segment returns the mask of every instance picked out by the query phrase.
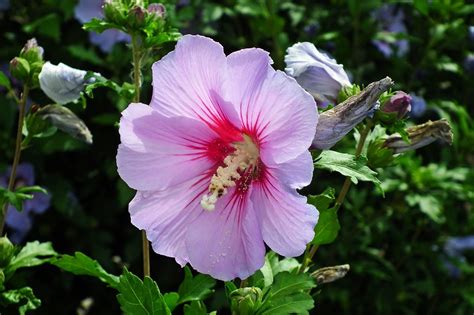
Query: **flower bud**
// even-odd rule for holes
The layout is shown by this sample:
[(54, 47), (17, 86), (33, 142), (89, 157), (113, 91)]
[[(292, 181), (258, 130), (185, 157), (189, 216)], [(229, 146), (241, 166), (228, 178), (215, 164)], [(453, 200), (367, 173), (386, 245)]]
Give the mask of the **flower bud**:
[(41, 118), (50, 122), (54, 126), (63, 131), (67, 133), (73, 137), (84, 142), (88, 144), (92, 144), (93, 142), (91, 133), (84, 122), (78, 117), (69, 109), (66, 107), (58, 105), (48, 105), (37, 111), (36, 115)]
[(260, 288), (256, 287), (247, 287), (245, 288), (241, 288), (234, 291), (230, 294), (231, 301), (231, 305), (232, 313), (235, 314), (249, 315), (254, 313), (260, 305), (262, 300), (262, 292)]
[(330, 103), (336, 103), (339, 93), (343, 87), (352, 85), (342, 65), (337, 64), (336, 60), (329, 57), (325, 54), (318, 51), (314, 45), (308, 42), (298, 43), (289, 48), (285, 57), (286, 66), (285, 70), (287, 74), (294, 77), (300, 85), (310, 93), (316, 100), (319, 107), (325, 107)]
[(80, 94), (86, 84), (92, 83), (96, 79), (94, 78), (86, 79), (86, 71), (75, 69), (64, 64), (54, 65), (49, 62), (46, 62), (43, 67), (39, 75), (39, 80), (40, 86), (44, 93), (58, 104), (65, 104), (77, 100), (80, 96)]
[(29, 63), (42, 62), (43, 60), (43, 56), (44, 50), (40, 45), (39, 47), (35, 38), (31, 38), (33, 39), (28, 40), (24, 47), (22, 49), (20, 53), (20, 57), (26, 59)]
[(153, 14), (157, 17), (162, 18), (164, 18), (166, 13), (166, 10), (163, 4), (159, 3), (152, 3), (148, 5), (147, 9), (148, 13)]
[(106, 21), (118, 24), (119, 25), (123, 25), (124, 21), (126, 21), (128, 9), (125, 4), (121, 1), (113, 0), (105, 0), (103, 6), (103, 13)]
[(407, 113), (411, 111), (411, 103), (412, 99), (411, 96), (401, 91), (397, 91), (394, 95), (382, 105), (381, 110), (386, 113), (396, 113), (399, 119), (404, 117)]
[(145, 21), (145, 11), (142, 7), (138, 6), (135, 6), (129, 10), (128, 18), (129, 22), (128, 20), (129, 25), (133, 28), (140, 28), (144, 25)]
[(384, 146), (393, 150), (395, 154), (417, 149), (428, 145), (437, 140), (439, 140), (450, 145), (452, 144), (453, 136), (451, 127), (447, 120), (443, 119), (432, 122), (429, 121), (423, 124), (411, 127), (406, 130), (410, 141), (410, 143), (405, 142), (399, 134), (395, 134), (388, 137), (384, 142)]
[(312, 144), (312, 148), (321, 149), (329, 149), (339, 141), (357, 125), (374, 112), (378, 99), (382, 93), (389, 89), (393, 85), (393, 81), (388, 77), (381, 80), (370, 84), (359, 94), (351, 97), (342, 103), (329, 110), (322, 113), (319, 116), (315, 137)]
[(0, 268), (3, 268), (8, 265), (13, 256), (15, 252), (15, 247), (6, 236), (0, 238)]
[(14, 57), (10, 62), (10, 72), (13, 77), (22, 81), (28, 81), (30, 76), (30, 66), (29, 62), (25, 59), (20, 57)]
[(318, 285), (335, 281), (344, 277), (350, 269), (350, 265), (349, 264), (345, 264), (343, 265), (333, 266), (321, 268), (317, 270), (310, 274), (314, 278), (315, 278)]

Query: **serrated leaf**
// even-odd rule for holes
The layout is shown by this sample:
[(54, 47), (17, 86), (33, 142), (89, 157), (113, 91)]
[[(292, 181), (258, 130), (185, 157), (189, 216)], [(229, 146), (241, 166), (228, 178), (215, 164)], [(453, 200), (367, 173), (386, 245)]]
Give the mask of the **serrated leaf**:
[(121, 96), (127, 99), (132, 99), (134, 95), (134, 86), (129, 83), (125, 82), (121, 86), (114, 82), (103, 77), (99, 77), (95, 76), (96, 80), (94, 83), (89, 84), (85, 87), (84, 91), (88, 97), (93, 98), (93, 91), (98, 88), (102, 87), (106, 87), (111, 89)]
[(431, 195), (421, 195), (415, 194), (417, 195), (410, 195), (406, 196), (406, 200), (409, 205), (412, 206), (418, 205), (421, 211), (427, 215), (430, 219), (437, 223), (443, 223), (446, 219), (443, 213), (443, 208), (441, 202), (435, 197)]
[(258, 310), (257, 314), (267, 315), (274, 314), (308, 314), (308, 311), (314, 307), (314, 302), (310, 294), (306, 293), (312, 288), (315, 287), (314, 279), (306, 273), (292, 274), (288, 272), (281, 272), (275, 277), (273, 285), (269, 287), (262, 305)]
[(187, 265), (184, 269), (185, 273), (185, 279), (179, 287), (178, 291), (179, 297), (178, 304), (179, 304), (191, 301), (199, 301), (204, 299), (208, 296), (213, 292), (212, 288), (215, 286), (216, 282), (213, 278), (209, 277), (210, 276), (200, 274), (195, 277), (194, 278), (191, 271)]
[(2, 86), (8, 89), (12, 88), (11, 87), (11, 84), (9, 79), (1, 70), (0, 73), (0, 86)]
[(37, 266), (50, 261), (53, 257), (57, 255), (52, 246), (50, 242), (41, 243), (37, 241), (29, 242), (22, 248), (18, 254), (13, 257), (9, 264), (4, 271), (6, 279), (9, 279), (17, 269), (27, 267)]
[(12, 304), (18, 304), (23, 302), (21, 301), (26, 301), (19, 307), (18, 311), (20, 315), (24, 315), (28, 310), (35, 310), (41, 305), (41, 301), (34, 295), (33, 290), (29, 287), (24, 287), (19, 289), (11, 290), (0, 293), (0, 304), (6, 306)]
[(315, 168), (323, 169), (331, 171), (335, 171), (345, 176), (349, 177), (354, 184), (357, 184), (359, 180), (372, 182), (382, 191), (379, 179), (375, 176), (378, 174), (367, 166), (367, 159), (362, 156), (357, 159), (354, 155), (336, 152), (337, 151), (326, 150), (320, 154), (314, 164)]
[(70, 272), (76, 275), (83, 275), (95, 277), (104, 282), (108, 284), (112, 287), (117, 289), (119, 282), (119, 277), (111, 274), (105, 271), (101, 265), (95, 260), (80, 252), (75, 252), (75, 256), (66, 255), (62, 255), (52, 260), (52, 264), (68, 272)]
[(318, 211), (322, 211), (328, 209), (330, 205), (334, 202), (335, 198), (335, 189), (331, 187), (328, 187), (324, 192), (318, 195), (309, 195), (308, 198), (308, 203), (309, 203), (315, 206)]
[(145, 277), (144, 281), (143, 281), (135, 275), (131, 273), (125, 268), (121, 276), (120, 277), (117, 289), (121, 293), (116, 296), (121, 306), (121, 310), (126, 314), (133, 315), (156, 315), (171, 314), (160, 291), (156, 282), (149, 277)]

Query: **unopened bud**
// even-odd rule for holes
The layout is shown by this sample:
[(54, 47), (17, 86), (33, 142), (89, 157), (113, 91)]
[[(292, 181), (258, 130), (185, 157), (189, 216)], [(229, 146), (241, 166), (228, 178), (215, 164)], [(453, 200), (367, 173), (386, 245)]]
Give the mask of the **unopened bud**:
[(43, 60), (43, 56), (44, 50), (40, 45), (39, 47), (35, 38), (31, 38), (33, 39), (28, 40), (24, 47), (22, 49), (20, 53), (20, 57), (26, 59), (29, 63), (42, 62)]
[(145, 11), (142, 7), (138, 6), (134, 6), (134, 7), (130, 9), (128, 16), (130, 26), (135, 28), (139, 28), (143, 26), (145, 22)]
[(147, 10), (148, 12), (153, 14), (157, 17), (162, 18), (165, 16), (166, 12), (166, 10), (163, 4), (159, 3), (151, 3), (147, 8)]
[(411, 103), (412, 99), (411, 96), (401, 91), (397, 91), (395, 94), (381, 106), (381, 111), (388, 113), (395, 113), (398, 118), (403, 118), (407, 113), (411, 111)]
[(350, 269), (350, 265), (348, 264), (343, 264), (345, 265), (341, 265), (321, 268), (312, 273), (311, 274), (311, 275), (316, 281), (318, 285), (335, 281), (344, 277)]
[(241, 288), (234, 291), (230, 294), (232, 312), (236, 314), (254, 314), (257, 309), (260, 305), (262, 301), (263, 294), (261, 289), (257, 287), (247, 287), (245, 288)]
[(70, 110), (66, 107), (59, 105), (47, 105), (39, 110), (36, 114), (39, 117), (50, 122), (54, 126), (61, 130), (78, 139), (88, 144), (92, 144), (92, 135), (85, 123)]
[(30, 70), (31, 68), (29, 63), (26, 59), (19, 57), (14, 57), (10, 62), (10, 72), (13, 77), (22, 81), (28, 81), (30, 74)]
[(453, 136), (451, 127), (447, 120), (443, 119), (435, 121), (429, 121), (423, 124), (411, 127), (406, 130), (410, 141), (410, 143), (405, 142), (399, 134), (395, 134), (388, 137), (384, 142), (384, 146), (393, 150), (395, 154), (417, 149), (428, 145), (437, 140), (439, 140), (450, 145), (452, 144)]
[(388, 77), (379, 81), (371, 83), (360, 93), (347, 99), (347, 100), (331, 109), (320, 114), (318, 121), (315, 137), (312, 144), (312, 148), (321, 149), (329, 149), (339, 141), (357, 125), (374, 112), (378, 99), (382, 93), (389, 89), (393, 85), (393, 81)]

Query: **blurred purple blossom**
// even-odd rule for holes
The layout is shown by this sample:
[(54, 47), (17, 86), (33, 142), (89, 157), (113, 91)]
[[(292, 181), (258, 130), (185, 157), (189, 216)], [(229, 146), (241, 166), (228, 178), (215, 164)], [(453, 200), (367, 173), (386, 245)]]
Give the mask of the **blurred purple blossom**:
[(474, 25), (472, 25), (468, 27), (468, 32), (469, 40), (472, 42), (474, 42)]
[(402, 91), (397, 91), (391, 98), (382, 105), (382, 109), (381, 110), (388, 113), (396, 113), (398, 114), (398, 118), (403, 118), (407, 113), (411, 111), (411, 103), (412, 99), (411, 96)]
[(427, 108), (427, 106), (426, 102), (423, 97), (418, 96), (415, 94), (411, 93), (410, 95), (411, 99), (411, 109), (410, 114), (409, 112), (410, 117), (417, 118), (421, 117), (425, 112)]
[(10, 0), (0, 0), (0, 11), (4, 11), (9, 9), (10, 7)]
[[(122, 42), (130, 42), (130, 36), (118, 30), (113, 29), (109, 29), (99, 34), (94, 32), (90, 32), (89, 36), (90, 40), (93, 44), (97, 46), (104, 52), (110, 52), (115, 43)], [(86, 23), (94, 18), (103, 18), (103, 11), (102, 6), (104, 2), (103, 0), (80, 0), (78, 4), (75, 8), (75, 15), (76, 19), (82, 23)]]
[[(26, 200), (23, 205), (23, 211), (19, 212), (11, 205), (9, 205), (5, 223), (9, 230), (8, 237), (12, 242), (17, 244), (22, 242), (25, 238), (32, 226), (33, 214), (40, 214), (46, 211), (50, 205), (50, 196), (42, 193), (33, 193), (34, 199)], [(23, 163), (18, 166), (15, 185), (15, 188), (34, 185), (35, 179), (34, 169), (32, 165), (28, 163)], [(9, 166), (4, 174), (0, 175), (0, 186), (7, 187), (11, 169)]]
[(468, 54), (465, 59), (464, 62), (464, 68), (467, 73), (472, 75), (473, 73), (474, 75), (474, 54)]
[(448, 238), (444, 245), (444, 252), (449, 259), (443, 261), (444, 265), (452, 277), (456, 278), (460, 277), (461, 273), (460, 269), (454, 265), (452, 261), (456, 261), (460, 263), (465, 263), (466, 259), (463, 254), (466, 250), (474, 250), (474, 235), (468, 235), (470, 236), (456, 237), (452, 237)]
[[(399, 34), (406, 34), (407, 32), (406, 26), (404, 22), (404, 12), (392, 4), (385, 4), (373, 12), (372, 16), (378, 23), (381, 33), (385, 33), (389, 37)], [(372, 42), (383, 55), (388, 58), (394, 55), (401, 57), (407, 54), (409, 47), (408, 40), (404, 39), (395, 40), (394, 42), (382, 39), (374, 39)]]

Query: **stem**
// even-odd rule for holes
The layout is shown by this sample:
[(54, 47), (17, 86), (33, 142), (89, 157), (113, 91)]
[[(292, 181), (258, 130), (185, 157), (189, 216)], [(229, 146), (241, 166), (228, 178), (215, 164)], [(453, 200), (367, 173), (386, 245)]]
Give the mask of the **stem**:
[[(373, 121), (369, 120), (366, 125), (364, 129), (361, 133), (359, 141), (356, 150), (355, 154), (356, 158), (360, 157), (366, 140), (369, 133), (373, 125)], [(343, 203), (348, 192), (351, 186), (351, 182), (350, 177), (346, 177), (340, 192), (336, 200), (334, 208), (337, 211)], [(317, 250), (320, 245), (308, 245), (303, 258), (303, 262), (299, 270), (300, 273), (304, 271), (307, 267), (311, 261)]]
[[(133, 101), (136, 103), (140, 102), (141, 76), (141, 63), (142, 53), (140, 49), (139, 38), (137, 38), (137, 35), (133, 34), (132, 37), (132, 47), (133, 69), (133, 78), (135, 90), (135, 93)], [(142, 240), (143, 266), (143, 272), (145, 277), (150, 275), (150, 258), (149, 243), (147, 239), (145, 230), (141, 230)]]
[[(16, 138), (15, 151), (12, 165), (11, 172), (8, 185), (8, 190), (13, 192), (16, 177), (16, 173), (19, 162), (20, 161), (21, 151), (22, 134), (25, 112), (25, 106), (29, 91), (28, 85), (24, 85), (23, 92), (21, 98), (19, 102), (19, 106), (18, 125)], [(1, 214), (0, 223), (0, 235), (3, 235), (3, 231), (7, 212), (9, 203), (5, 201), (3, 205)]]

